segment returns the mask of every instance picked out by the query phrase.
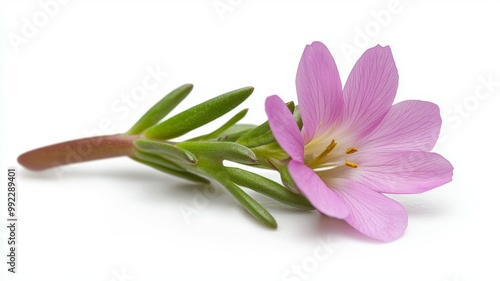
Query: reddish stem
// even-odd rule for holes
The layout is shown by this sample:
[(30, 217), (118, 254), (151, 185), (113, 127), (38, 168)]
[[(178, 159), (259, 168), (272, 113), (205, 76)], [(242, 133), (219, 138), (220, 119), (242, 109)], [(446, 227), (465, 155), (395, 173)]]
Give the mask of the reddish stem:
[(74, 140), (43, 147), (26, 152), (18, 157), (18, 162), (23, 166), (28, 169), (37, 171), (64, 165), (107, 158), (123, 156), (132, 156), (134, 149), (133, 141), (139, 137), (139, 135), (127, 135), (119, 134), (117, 135), (99, 136)]

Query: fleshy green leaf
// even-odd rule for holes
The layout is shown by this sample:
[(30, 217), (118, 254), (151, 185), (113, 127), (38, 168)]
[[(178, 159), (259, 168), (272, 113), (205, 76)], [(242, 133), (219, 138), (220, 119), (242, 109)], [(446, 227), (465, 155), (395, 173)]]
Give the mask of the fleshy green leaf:
[(246, 164), (257, 164), (257, 158), (253, 151), (246, 147), (232, 142), (197, 142), (199, 141), (192, 142), (188, 141), (177, 144), (178, 147), (188, 150), (195, 154), (195, 155), (202, 156), (212, 159), (223, 160), (227, 160), (239, 163)]
[(253, 91), (253, 87), (247, 87), (229, 92), (206, 101), (180, 113), (146, 130), (144, 134), (146, 137), (154, 139), (169, 139), (177, 137), (212, 121), (230, 111), (244, 101)]
[(229, 120), (220, 127), (212, 132), (206, 135), (192, 139), (189, 141), (200, 140), (208, 140), (213, 139), (218, 137), (232, 126), (236, 124), (239, 121), (247, 114), (248, 110), (249, 109), (245, 109), (239, 112)]
[(229, 141), (233, 142), (249, 131), (255, 128), (256, 126), (257, 125), (245, 124), (235, 124), (222, 133), (218, 136), (218, 140), (223, 141)]
[(296, 122), (300, 130), (302, 130), (303, 124), (302, 119), (300, 113), (299, 107), (297, 105), (292, 112), (293, 112), (293, 115)]
[(297, 208), (310, 210), (315, 209), (304, 196), (293, 192), (281, 185), (269, 179), (245, 170), (237, 168), (227, 167), (226, 170), (231, 175), (231, 179), (235, 184), (246, 187), (286, 204)]
[(299, 192), (297, 187), (290, 174), (286, 165), (280, 165), (282, 166), (278, 166), (278, 168), (280, 175), (282, 183), (290, 190), (298, 193)]
[(183, 172), (186, 171), (184, 168), (173, 162), (163, 157), (157, 155), (144, 152), (135, 149), (134, 154), (134, 158), (136, 158), (144, 161), (163, 166), (170, 169), (179, 171)]
[(186, 84), (177, 88), (168, 94), (147, 111), (132, 127), (126, 134), (139, 134), (148, 128), (156, 124), (175, 108), (191, 91), (194, 85), (191, 84)]
[(260, 222), (266, 226), (275, 229), (277, 228), (277, 223), (273, 216), (261, 205), (254, 199), (246, 193), (243, 190), (233, 183), (228, 182), (230, 183), (224, 184), (226, 188), (232, 195), (245, 209), (247, 211), (253, 216)]
[(237, 142), (243, 145), (248, 146), (249, 143), (255, 138), (270, 131), (270, 127), (268, 121), (266, 121), (252, 130), (248, 132), (238, 139)]
[(178, 177), (198, 183), (208, 183), (210, 182), (206, 179), (202, 177), (192, 173), (185, 171), (180, 171), (173, 169), (170, 168), (166, 166), (157, 164), (157, 163), (146, 161), (136, 157), (129, 157), (132, 159), (138, 162), (146, 165), (163, 172)]
[(229, 176), (223, 167), (216, 166), (211, 169), (207, 170), (208, 174), (214, 178), (218, 182), (227, 189), (236, 200), (242, 205), (244, 209), (248, 212), (261, 223), (268, 227), (273, 228), (273, 229), (277, 228), (277, 223), (273, 216), (261, 205), (254, 199), (246, 193), (229, 179)]
[[(273, 135), (269, 125), (268, 120), (252, 130), (248, 132), (239, 138), (236, 142), (247, 147), (251, 148), (260, 146), (268, 144), (276, 140)], [(289, 109), (293, 114), (295, 107), (293, 102), (290, 102), (286, 104)]]
[(276, 140), (275, 139), (275, 138), (272, 132), (273, 131), (267, 131), (267, 132), (262, 134), (262, 135), (243, 141), (238, 140), (237, 143), (244, 145), (251, 148), (265, 145), (271, 143)]
[(189, 151), (173, 145), (163, 142), (143, 139), (139, 139), (134, 141), (134, 145), (140, 150), (145, 152), (154, 153), (164, 154), (173, 157), (177, 160), (181, 161), (183, 163), (191, 165), (196, 165), (197, 159), (195, 155)]

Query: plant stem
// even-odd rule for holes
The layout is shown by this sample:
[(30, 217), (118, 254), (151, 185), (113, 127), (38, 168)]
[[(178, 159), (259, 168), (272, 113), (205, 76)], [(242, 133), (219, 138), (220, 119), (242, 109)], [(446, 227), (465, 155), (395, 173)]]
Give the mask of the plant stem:
[(26, 152), (18, 157), (18, 162), (23, 166), (28, 169), (37, 171), (70, 164), (101, 159), (123, 156), (132, 156), (134, 149), (133, 141), (141, 136), (139, 135), (132, 135), (118, 134), (116, 135), (99, 136), (68, 141), (43, 147)]

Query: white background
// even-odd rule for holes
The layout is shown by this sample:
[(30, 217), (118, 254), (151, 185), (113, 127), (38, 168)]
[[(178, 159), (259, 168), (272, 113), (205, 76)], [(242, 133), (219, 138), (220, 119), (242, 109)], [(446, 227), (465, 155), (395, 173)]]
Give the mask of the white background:
[[(49, 17), (41, 1), (1, 1), (1, 27), (0, 87), (2, 111), (1, 156), (1, 280), (16, 280), (138, 280), (425, 280), (432, 281), (499, 280), (498, 255), (500, 251), (498, 162), (499, 155), (500, 57), (498, 1), (342, 1), (238, 1), (234, 0), (176, 1), (70, 1), (50, 7)], [(397, 101), (408, 99), (430, 100), (441, 107), (443, 118), (443, 135), (435, 150), (449, 159), (456, 169), (453, 182), (424, 194), (395, 197), (409, 210), (409, 226), (404, 236), (392, 243), (380, 243), (363, 237), (342, 221), (321, 217), (318, 213), (296, 211), (257, 195), (275, 216), (280, 227), (276, 230), (268, 230), (252, 220), (225, 191), (207, 199), (204, 189), (161, 173), (124, 158), (74, 165), (58, 176), (54, 170), (36, 174), (20, 167), (15, 160), (18, 155), (33, 148), (101, 132), (113, 133), (126, 131), (146, 110), (171, 89), (185, 83), (193, 83), (195, 87), (192, 93), (176, 111), (235, 88), (252, 85), (256, 91), (241, 107), (251, 108), (245, 122), (259, 123), (265, 120), (264, 101), (267, 95), (279, 94), (286, 100), (295, 100), (295, 74), (304, 46), (315, 40), (324, 42), (335, 57), (343, 82), (363, 50), (377, 44), (391, 46), (400, 77)], [(5, 226), (6, 169), (11, 166), (18, 167), (18, 274), (6, 273), (6, 230)], [(148, 68), (166, 72), (153, 89), (132, 99), (127, 106), (124, 102), (148, 75)], [(489, 91), (481, 81), (492, 80)], [(190, 216), (183, 216), (181, 210), (191, 210)], [(28, 28), (29, 23), (35, 24), (36, 31)]]

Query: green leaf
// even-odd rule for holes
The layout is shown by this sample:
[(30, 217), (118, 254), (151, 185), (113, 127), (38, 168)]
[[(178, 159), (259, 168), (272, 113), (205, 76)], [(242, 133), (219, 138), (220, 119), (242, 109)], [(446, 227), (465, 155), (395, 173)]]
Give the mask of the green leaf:
[(139, 158), (135, 157), (130, 158), (138, 162), (146, 165), (163, 172), (181, 178), (192, 181), (198, 183), (208, 183), (210, 182), (206, 179), (202, 177), (192, 173), (185, 171), (180, 171), (173, 169), (170, 168), (166, 166), (151, 162), (143, 160)]
[(239, 163), (246, 164), (257, 164), (257, 158), (253, 151), (246, 147), (232, 142), (197, 142), (199, 141), (191, 142), (189, 141), (176, 144), (179, 147), (185, 149), (199, 156), (203, 156), (212, 159), (223, 160), (227, 160)]
[(258, 126), (252, 130), (248, 132), (242, 136), (236, 141), (237, 143), (245, 146), (250, 148), (260, 146), (272, 142), (267, 139), (263, 140), (264, 139), (260, 139), (261, 136), (269, 133), (270, 131), (269, 123), (266, 120), (266, 122)]
[(231, 194), (243, 207), (243, 208), (261, 223), (270, 228), (277, 229), (277, 223), (273, 216), (261, 205), (254, 199), (246, 193), (229, 179), (229, 176), (223, 167), (216, 165), (211, 168), (207, 169), (207, 173), (218, 182), (228, 190)]
[(289, 172), (287, 165), (277, 165), (280, 175), (282, 183), (290, 190), (298, 193), (299, 191)]
[(293, 192), (281, 185), (269, 179), (245, 170), (240, 169), (238, 168), (226, 167), (227, 172), (230, 174), (232, 180), (235, 184), (249, 188), (255, 191), (270, 197), (276, 200), (291, 206), (302, 209), (310, 210), (315, 209), (304, 196)]
[(218, 140), (223, 141), (229, 141), (234, 142), (243, 135), (256, 127), (256, 125), (246, 124), (235, 124), (229, 128), (221, 134), (219, 136)]
[(245, 109), (239, 112), (224, 124), (220, 127), (212, 132), (206, 135), (192, 139), (189, 141), (202, 140), (208, 140), (213, 139), (218, 137), (232, 126), (236, 124), (239, 121), (247, 114), (248, 110), (249, 109)]
[(170, 169), (179, 171), (183, 172), (187, 170), (172, 161), (166, 159), (166, 158), (159, 156), (155, 154), (146, 153), (138, 150), (134, 150), (134, 158), (136, 158), (144, 161), (163, 166)]
[(299, 128), (300, 131), (301, 129), (302, 131), (303, 123), (300, 113), (299, 106), (296, 106), (293, 111), (293, 115), (296, 122)]
[(233, 183), (227, 182), (229, 183), (223, 184), (226, 188), (231, 194), (245, 209), (247, 211), (260, 222), (266, 226), (275, 229), (277, 228), (277, 223), (273, 216), (261, 205), (254, 199), (246, 193), (243, 190)]
[[(251, 148), (265, 145), (269, 144), (275, 141), (275, 138), (272, 132), (273, 131), (267, 131), (267, 132), (259, 136), (253, 138), (246, 141), (248, 145), (244, 145)], [(243, 145), (245, 144), (242, 144), (238, 139), (238, 143)]]
[(153, 127), (149, 128), (144, 132), (144, 136), (154, 139), (169, 139), (177, 137), (212, 121), (230, 111), (244, 101), (253, 91), (253, 87), (247, 87), (229, 92), (206, 101), (178, 114)]
[(192, 165), (197, 165), (197, 159), (195, 155), (189, 151), (173, 145), (164, 142), (142, 139), (134, 140), (134, 144), (136, 148), (142, 151), (151, 153), (164, 154), (174, 158), (180, 161), (185, 164)]
[(186, 84), (177, 88), (168, 94), (147, 111), (132, 127), (126, 134), (139, 134), (148, 128), (156, 124), (175, 108), (191, 91), (194, 85), (191, 84)]
[(238, 141), (240, 143), (245, 143), (245, 141), (250, 140), (261, 135), (270, 131), (270, 127), (268, 121), (266, 121), (241, 137)]
[[(239, 138), (236, 142), (247, 147), (251, 148), (260, 146), (268, 144), (276, 140), (273, 135), (269, 125), (268, 120), (252, 130), (248, 132)], [(293, 114), (295, 106), (293, 102), (288, 102), (286, 105)]]

